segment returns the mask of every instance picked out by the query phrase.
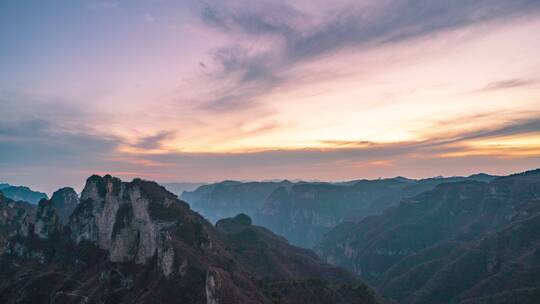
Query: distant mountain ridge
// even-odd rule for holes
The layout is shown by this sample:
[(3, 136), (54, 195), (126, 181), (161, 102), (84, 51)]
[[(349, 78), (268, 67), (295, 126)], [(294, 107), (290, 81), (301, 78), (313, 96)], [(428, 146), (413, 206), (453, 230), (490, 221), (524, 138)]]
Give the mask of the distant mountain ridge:
[(255, 215), (259, 207), (263, 204), (265, 199), (275, 190), (280, 187), (290, 187), (293, 183), (286, 180), (275, 182), (243, 182), (227, 180), (222, 182), (202, 186), (193, 191), (186, 191), (182, 193), (181, 198), (189, 203), (194, 210), (200, 213), (212, 222), (216, 222), (220, 219), (234, 216), (240, 213), (244, 213), (251, 217)]
[(46, 193), (35, 191), (25, 186), (14, 186), (3, 182), (0, 186), (0, 191), (7, 197), (12, 199), (16, 201), (25, 201), (35, 205), (42, 199), (47, 199), (48, 197)]
[(497, 178), (489, 182), (470, 181), (442, 184), (431, 190), (403, 200), (398, 206), (386, 210), (383, 214), (366, 218), (359, 222), (344, 222), (329, 232), (317, 247), (317, 252), (329, 262), (352, 270), (372, 284), (383, 294), (402, 303), (536, 303), (540, 294), (540, 169)]
[(252, 217), (255, 223), (270, 229), (276, 233), (285, 237), (293, 244), (309, 248), (315, 245), (325, 233), (343, 221), (358, 221), (369, 215), (380, 214), (384, 209), (398, 204), (402, 198), (415, 195), (424, 191), (429, 190), (442, 183), (466, 180), (489, 180), (495, 177), (485, 174), (479, 174), (468, 177), (433, 178), (417, 180), (400, 177), (387, 179), (365, 180), (357, 180), (336, 183), (318, 182), (302, 182), (294, 183), (286, 180), (277, 182), (250, 182), (226, 181), (219, 183), (202, 186), (191, 192), (187, 191), (182, 194), (183, 199), (204, 216), (214, 222), (221, 218), (234, 216), (239, 213), (244, 213)]
[(164, 183), (159, 183), (169, 191), (175, 194), (180, 197), (184, 191), (192, 191), (202, 186), (207, 185), (207, 183), (203, 183), (183, 182), (168, 182)]

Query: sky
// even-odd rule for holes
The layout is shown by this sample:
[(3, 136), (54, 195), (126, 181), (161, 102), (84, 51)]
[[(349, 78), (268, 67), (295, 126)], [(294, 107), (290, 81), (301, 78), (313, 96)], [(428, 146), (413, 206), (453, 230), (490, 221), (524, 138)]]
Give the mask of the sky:
[(137, 177), (160, 181), (209, 182), (223, 180), (315, 179), (332, 181), (399, 176), (418, 177), (466, 175), (480, 172), (506, 174), (540, 167), (540, 0), (333, 0), (264, 1), (242, 0), (190, 1), (146, 0), (0, 1), (0, 182), (27, 185), (47, 193), (65, 185), (80, 189), (88, 175), (108, 173), (128, 180)]

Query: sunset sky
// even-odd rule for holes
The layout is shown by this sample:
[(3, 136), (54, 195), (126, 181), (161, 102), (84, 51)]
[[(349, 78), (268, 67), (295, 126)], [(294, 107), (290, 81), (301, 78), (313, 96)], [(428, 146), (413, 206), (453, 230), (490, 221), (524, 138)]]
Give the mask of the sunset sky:
[(330, 181), (398, 176), (417, 177), (464, 175), (480, 172), (504, 174), (540, 167), (540, 0), (340, 0), (260, 1), (246, 0), (50, 1), (0, 1), (0, 182), (26, 185), (48, 192), (65, 185), (80, 189), (87, 175), (108, 173), (127, 179), (138, 177), (160, 181), (216, 181), (225, 179), (262, 180), (282, 178), (320, 179)]

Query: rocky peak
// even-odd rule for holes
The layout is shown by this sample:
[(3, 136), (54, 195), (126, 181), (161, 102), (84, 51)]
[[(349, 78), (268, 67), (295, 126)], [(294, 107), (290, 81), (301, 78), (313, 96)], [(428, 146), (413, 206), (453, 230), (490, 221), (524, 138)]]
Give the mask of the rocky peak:
[(158, 262), (164, 274), (169, 275), (172, 271), (172, 266), (174, 259), (174, 252), (169, 242), (171, 238), (168, 229), (176, 227), (185, 216), (186, 204), (179, 201), (176, 196), (154, 182), (137, 179), (127, 183), (109, 175), (102, 177), (95, 175), (88, 179), (81, 196), (81, 202), (77, 207), (70, 219), (69, 225), (72, 240), (78, 243), (85, 241), (92, 243), (101, 249), (109, 250), (109, 257), (112, 262), (126, 262), (145, 263), (157, 254)]
[(79, 198), (77, 194), (74, 189), (69, 187), (65, 187), (60, 189), (53, 193), (51, 200), (54, 204), (56, 208), (58, 215), (63, 225), (67, 224), (70, 216), (73, 212), (79, 203)]
[(27, 236), (29, 232), (35, 207), (26, 202), (19, 201), (15, 201), (4, 196), (0, 190), (0, 243), (9, 236), (21, 235), (22, 236)]
[(60, 218), (57, 212), (57, 209), (53, 201), (51, 200), (42, 199), (38, 205), (34, 227), (34, 233), (38, 238), (43, 239), (48, 239), (56, 235), (61, 234), (62, 230), (62, 223)]

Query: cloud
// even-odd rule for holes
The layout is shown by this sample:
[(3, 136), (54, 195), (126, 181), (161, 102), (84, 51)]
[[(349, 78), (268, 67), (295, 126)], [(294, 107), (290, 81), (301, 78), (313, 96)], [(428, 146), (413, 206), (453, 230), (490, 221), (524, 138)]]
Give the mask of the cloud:
[(535, 83), (534, 81), (526, 79), (522, 79), (516, 78), (518, 79), (510, 79), (496, 82), (492, 82), (488, 84), (482, 89), (481, 88), (480, 92), (495, 91), (508, 89), (517, 88), (528, 86)]
[(448, 1), (435, 1), (425, 0), (405, 1), (394, 0), (390, 1), (379, 1), (369, 6), (356, 6), (352, 4), (328, 13), (314, 23), (309, 20), (315, 17), (284, 4), (271, 4), (264, 2), (258, 7), (248, 6), (247, 10), (243, 6), (229, 7), (205, 5), (202, 10), (201, 18), (208, 25), (228, 32), (239, 31), (253, 35), (269, 34), (278, 36), (285, 41), (283, 56), (286, 62), (305, 59), (347, 47), (366, 45), (374, 42), (379, 43), (393, 42), (435, 32), (446, 29), (465, 26), (475, 23), (498, 18), (527, 14), (540, 9), (540, 2), (533, 0), (518, 0), (514, 1), (498, 0), (488, 0), (470, 1), (466, 0)]
[[(390, 0), (386, 1), (366, 1), (362, 5), (353, 1), (333, 9), (326, 9), (324, 15), (314, 15), (286, 2), (264, 1), (255, 3), (248, 1), (224, 2), (212, 2), (203, 4), (200, 16), (205, 25), (231, 36), (232, 43), (215, 50), (212, 56), (217, 65), (222, 67), (217, 74), (222, 78), (237, 79), (236, 83), (230, 85), (230, 91), (247, 91), (248, 93), (221, 94), (214, 100), (204, 103), (205, 108), (214, 108), (208, 103), (215, 103), (220, 110), (235, 110), (241, 105), (249, 107), (256, 102), (258, 96), (268, 93), (279, 85), (293, 80), (286, 72), (305, 62), (346, 49), (356, 49), (369, 48), (433, 34), (441, 31), (463, 27), (482, 22), (531, 14), (540, 10), (540, 2), (535, 0), (487, 0), (471, 1), (467, 0), (445, 1), (416, 0), (411, 1)], [(522, 84), (510, 82), (495, 84), (490, 89), (507, 87)]]
[(111, 153), (121, 141), (117, 138), (100, 134), (94, 134), (81, 130), (70, 132), (54, 130), (57, 129), (51, 122), (44, 120), (34, 120), (36, 119), (17, 122), (0, 122), (0, 149), (2, 153), (0, 160), (0, 168), (4, 169), (11, 167), (28, 167), (47, 164), (51, 166), (79, 167), (92, 164), (97, 162)]
[(144, 137), (138, 140), (136, 144), (133, 145), (134, 147), (146, 149), (150, 150), (152, 149), (156, 149), (160, 148), (163, 142), (174, 137), (176, 135), (176, 131), (174, 130), (169, 130), (165, 131), (161, 131), (154, 135)]
[[(275, 149), (229, 153), (195, 153), (175, 152), (155, 154), (132, 154), (133, 158), (161, 164), (156, 170), (171, 179), (178, 172), (191, 172), (193, 180), (206, 180), (231, 178), (242, 179), (295, 178), (343, 179), (361, 177), (390, 176), (413, 172), (419, 176), (439, 175), (442, 171), (451, 174), (473, 173), (488, 170), (493, 173), (507, 173), (512, 168), (540, 167), (540, 146), (536, 146), (506, 149), (502, 147), (496, 150), (476, 150), (470, 147), (469, 142), (477, 140), (493, 140), (493, 144), (497, 144), (497, 138), (512, 135), (523, 135), (540, 132), (540, 118), (531, 118), (526, 120), (514, 121), (490, 130), (467, 129), (456, 135), (452, 134), (447, 137), (436, 137), (418, 141), (410, 141), (387, 143), (381, 143), (362, 141), (325, 141), (329, 148)], [(529, 154), (523, 154), (518, 157), (509, 157), (508, 153), (517, 153), (520, 148)]]
[(146, 14), (145, 13), (144, 18), (147, 22), (151, 22), (152, 23), (156, 21), (156, 20), (153, 16), (149, 14)]
[[(329, 180), (340, 180), (358, 178), (400, 175), (414, 172), (415, 177), (445, 174), (462, 174), (488, 170), (492, 173), (506, 173), (517, 168), (528, 168), (540, 165), (540, 154), (510, 160), (504, 157), (508, 151), (502, 149), (488, 153), (475, 153), (467, 148), (467, 142), (540, 132), (540, 118), (513, 121), (499, 127), (486, 130), (471, 129), (445, 137), (435, 137), (420, 141), (385, 143), (362, 141), (324, 141), (328, 148), (288, 149), (277, 149), (228, 153), (201, 153), (165, 152), (157, 154), (139, 153), (121, 153), (116, 150), (124, 142), (120, 138), (93, 133), (83, 129), (73, 132), (59, 131), (52, 121), (40, 120), (28, 120), (17, 122), (0, 122), (0, 150), (2, 154), (0, 161), (0, 178), (23, 184), (46, 185), (45, 191), (66, 184), (66, 179), (71, 181), (69, 185), (80, 187), (86, 176), (95, 173), (111, 173), (126, 178), (138, 176), (161, 180), (185, 180), (208, 181), (224, 179), (315, 178)], [(162, 141), (175, 135), (173, 131), (162, 131), (150, 136), (141, 138), (136, 146), (145, 149), (154, 149), (160, 146)], [(257, 128), (252, 132), (263, 132), (276, 126), (270, 125)], [(457, 157), (446, 157), (453, 154)]]
[(0, 179), (11, 183), (29, 185), (49, 193), (63, 186), (72, 186), (79, 190), (84, 181), (84, 177), (105, 168), (115, 168), (120, 164), (111, 158), (121, 140), (112, 136), (91, 133), (80, 130), (71, 132), (61, 131), (50, 122), (42, 120), (28, 120), (26, 121), (5, 123), (4, 121), (0, 122)]
[(540, 118), (531, 118), (512, 122), (506, 125), (490, 130), (482, 130), (470, 133), (462, 136), (460, 140), (466, 140), (483, 138), (498, 137), (510, 136), (515, 135), (532, 133), (536, 133), (540, 132)]
[(103, 1), (98, 1), (92, 0), (85, 6), (89, 9), (94, 10), (113, 9), (114, 9), (119, 7), (119, 3), (115, 1), (107, 1), (101, 0)]
[[(454, 158), (455, 166), (442, 154), (468, 152), (467, 142), (538, 132), (538, 119), (519, 120), (494, 129), (495, 124), (509, 118), (503, 114), (482, 119), (482, 123), (466, 123), (474, 118), (464, 117), (433, 130), (426, 130), (423, 119), (461, 116), (464, 111), (504, 110), (513, 101), (518, 110), (532, 109), (537, 103), (533, 92), (522, 101), (505, 99), (502, 93), (492, 102), (483, 96), (467, 96), (453, 104), (445, 89), (424, 88), (431, 85), (452, 86), (448, 91), (480, 83), (477, 88), (491, 90), (521, 88), (532, 84), (536, 72), (525, 68), (531, 59), (528, 50), (535, 46), (527, 43), (524, 51), (515, 45), (507, 48), (500, 42), (517, 41), (535, 30), (536, 22), (522, 29), (521, 21), (500, 27), (506, 20), (538, 13), (540, 2), (536, 0), (470, 0), (440, 1), (425, 0), (303, 1), (265, 0), (205, 0), (207, 4), (182, 4), (149, 8), (146, 4), (131, 10), (117, 10), (120, 33), (97, 32), (100, 40), (112, 41), (121, 36), (127, 47), (147, 42), (134, 52), (118, 49), (111, 53), (107, 43), (98, 43), (97, 60), (87, 60), (86, 52), (75, 52), (60, 62), (41, 60), (32, 69), (31, 77), (21, 72), (7, 73), (6, 77), (29, 92), (59, 92), (64, 98), (14, 97), (0, 91), (0, 176), (27, 174), (16, 183), (50, 183), (57, 176), (65, 181), (82, 181), (87, 174), (109, 172), (163, 179), (204, 180), (226, 178), (308, 177), (326, 179), (414, 172), (420, 174), (451, 172), (457, 167), (471, 171), (475, 164), (461, 156)], [(259, 147), (310, 144), (320, 139), (349, 138), (411, 138), (432, 131), (441, 131), (422, 140), (388, 143), (330, 140), (315, 144), (325, 148), (263, 150)], [(107, 78), (107, 92), (102, 93), (81, 83), (65, 83), (51, 87), (47, 77), (80, 79), (80, 71), (88, 71), (90, 82)], [(185, 150), (221, 151), (246, 146), (246, 151), (231, 153), (182, 153), (165, 151), (174, 137), (176, 145), (182, 138)], [(477, 41), (466, 41), (453, 35), (437, 35), (442, 31), (458, 29), (495, 20), (469, 32)], [(43, 45), (37, 41), (24, 47), (36, 53), (64, 54), (57, 44)], [(494, 162), (493, 167), (498, 168), (498, 157), (509, 151), (502, 149), (490, 151), (479, 163)], [(447, 38), (464, 44), (451, 46), (468, 56), (448, 56), (444, 43)], [(476, 63), (475, 77), (459, 78), (468, 62)], [(157, 36), (154, 27), (142, 26), (143, 19), (161, 21), (163, 29)], [(100, 9), (117, 8), (119, 1), (91, 1)], [(142, 29), (137, 37), (122, 35), (122, 30), (132, 26)], [(518, 64), (498, 53), (524, 54)], [(502, 36), (483, 44), (479, 32)], [(198, 28), (191, 16), (194, 5), (204, 28)], [(126, 135), (147, 134), (136, 140), (126, 140), (109, 132)], [(534, 156), (517, 159), (517, 164), (534, 164)], [(393, 171), (378, 171), (377, 165), (390, 162)], [(98, 20), (98, 30), (111, 28), (107, 20)], [(452, 60), (460, 60), (459, 68), (447, 70)], [(128, 63), (141, 58), (146, 64), (134, 66)], [(387, 51), (386, 47), (401, 42), (409, 42)], [(186, 87), (176, 88), (178, 79), (185, 80)], [(174, 30), (166, 30), (165, 23), (174, 23)], [(113, 73), (99, 66), (116, 66)], [(174, 128), (182, 128), (182, 134), (175, 134)], [(501, 45), (501, 50), (493, 51), (493, 45)], [(96, 67), (84, 70), (89, 62)], [(88, 23), (93, 34), (97, 28)], [(165, 97), (160, 93), (174, 91)], [(418, 92), (408, 94), (411, 87)], [(39, 14), (30, 18), (41, 20)], [(134, 89), (132, 83), (142, 84)], [(444, 107), (430, 106), (445, 103)]]
[(49, 191), (69, 182), (69, 186), (77, 186), (80, 181), (73, 178), (81, 178), (81, 171), (91, 170), (103, 166), (112, 165), (109, 160), (123, 140), (117, 136), (100, 133), (91, 127), (95, 125), (102, 125), (105, 121), (99, 116), (87, 111), (84, 102), (80, 107), (71, 105), (63, 100), (47, 97), (40, 97), (23, 94), (8, 94), (4, 92), (0, 101), (0, 111), (3, 115), (0, 121), (0, 178), (20, 184), (38, 185), (42, 190)]

